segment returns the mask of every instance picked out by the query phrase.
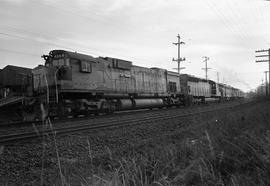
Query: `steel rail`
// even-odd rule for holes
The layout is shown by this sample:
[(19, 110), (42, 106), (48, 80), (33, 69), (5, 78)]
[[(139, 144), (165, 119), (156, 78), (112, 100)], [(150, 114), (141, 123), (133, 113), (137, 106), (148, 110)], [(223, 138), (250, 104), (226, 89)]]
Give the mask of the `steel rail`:
[[(89, 115), (90, 116), (81, 114), (82, 117), (75, 117), (67, 118), (70, 116), (68, 116), (65, 118), (60, 118), (54, 119), (52, 120), (56, 123), (68, 122), (72, 121), (89, 120), (95, 120), (101, 118), (111, 118), (117, 116), (124, 116), (138, 114), (142, 113), (144, 111), (148, 112), (152, 112), (154, 111), (146, 108), (144, 109), (131, 110), (123, 111), (117, 111), (112, 114), (99, 113), (101, 114), (97, 116)], [(8, 122), (0, 122), (0, 129), (2, 128), (6, 128), (20, 126), (28, 126), (33, 124), (40, 125), (42, 124), (42, 121), (10, 121)], [(173, 110), (178, 109), (176, 110), (182, 109), (186, 109), (183, 107), (179, 108), (175, 108), (171, 107), (172, 108), (167, 108), (166, 111), (169, 110)]]

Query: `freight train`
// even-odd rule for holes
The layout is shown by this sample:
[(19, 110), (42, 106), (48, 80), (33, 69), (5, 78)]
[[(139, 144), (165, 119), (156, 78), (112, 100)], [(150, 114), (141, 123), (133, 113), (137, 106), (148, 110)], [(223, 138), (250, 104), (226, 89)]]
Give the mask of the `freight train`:
[(158, 108), (185, 105), (210, 101), (219, 101), (243, 98), (244, 93), (240, 90), (224, 84), (217, 83), (211, 80), (207, 80), (195, 77), (187, 74), (182, 74), (179, 78), (179, 74), (164, 69), (156, 68), (147, 68), (133, 65), (131, 61), (108, 57), (93, 57), (88, 55), (62, 50), (53, 50), (47, 55), (42, 56), (45, 61), (45, 65), (40, 65), (33, 69), (8, 65), (0, 71), (0, 112), (7, 112), (17, 116), (23, 120), (34, 120), (40, 118), (40, 104), (44, 105), (47, 115), (54, 117), (59, 117), (71, 115), (109, 113), (120, 110), (124, 110), (146, 108)]

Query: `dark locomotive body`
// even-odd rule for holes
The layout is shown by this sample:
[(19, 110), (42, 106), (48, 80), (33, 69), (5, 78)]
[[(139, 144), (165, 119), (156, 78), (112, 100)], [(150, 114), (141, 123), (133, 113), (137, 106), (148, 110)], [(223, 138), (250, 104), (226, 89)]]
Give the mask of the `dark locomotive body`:
[(104, 57), (95, 58), (91, 56), (81, 54), (62, 50), (54, 50), (44, 57), (45, 61), (45, 65), (30, 69), (18, 67), (8, 66), (0, 71), (0, 110), (5, 110), (11, 106), (21, 111), (21, 117), (25, 119), (40, 117), (38, 106), (42, 103), (45, 107), (49, 115), (59, 117), (69, 115), (85, 114), (105, 112), (112, 112), (116, 110), (123, 110), (143, 108), (166, 107), (177, 105), (188, 105), (195, 102), (218, 101), (238, 98), (244, 96), (241, 91), (223, 84), (218, 84), (210, 80), (209, 81), (184, 74), (180, 76), (181, 83), (177, 73), (157, 68), (146, 68), (132, 65), (132, 62), (114, 58)]

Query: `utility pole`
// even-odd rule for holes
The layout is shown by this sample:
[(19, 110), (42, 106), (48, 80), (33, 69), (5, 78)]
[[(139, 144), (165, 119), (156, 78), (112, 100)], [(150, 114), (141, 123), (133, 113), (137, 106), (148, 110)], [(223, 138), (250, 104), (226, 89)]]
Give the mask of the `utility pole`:
[(219, 72), (217, 72), (217, 83), (219, 83)]
[(261, 91), (262, 93), (261, 94), (263, 95), (263, 87), (264, 81), (262, 77)]
[(178, 58), (176, 59), (173, 58), (172, 61), (176, 61), (178, 64), (178, 68), (177, 69), (179, 77), (179, 87), (180, 85), (180, 70), (185, 68), (181, 68), (180, 65), (181, 61), (185, 61), (185, 60), (184, 56), (182, 59), (180, 56), (180, 46), (181, 44), (185, 44), (185, 43), (180, 41), (181, 38), (179, 34), (178, 33), (177, 39), (178, 37), (178, 42), (177, 43), (173, 43), (173, 44), (178, 46)]
[(205, 77), (207, 81), (208, 79), (208, 70), (212, 68), (208, 68), (207, 64), (209, 59), (211, 59), (209, 57), (205, 56), (203, 56), (204, 61), (202, 62), (205, 62), (205, 68), (202, 68), (202, 70), (205, 70)]
[[(270, 48), (267, 50), (263, 49), (265, 50), (258, 50), (254, 52), (257, 53), (263, 53), (261, 52), (265, 53), (262, 55), (258, 55), (254, 57), (261, 58), (259, 57), (263, 57), (265, 58), (262, 60), (256, 60), (256, 63), (264, 62), (268, 62), (269, 66), (269, 70), (268, 70), (270, 73)], [(270, 86), (268, 86), (268, 91), (270, 94)], [(269, 78), (268, 78), (270, 81), (270, 74), (269, 72)], [(266, 56), (267, 59), (265, 59)], [(270, 95), (269, 93), (268, 95)]]
[(266, 96), (268, 96), (268, 84), (267, 75), (268, 71), (264, 71), (265, 75), (265, 86)]

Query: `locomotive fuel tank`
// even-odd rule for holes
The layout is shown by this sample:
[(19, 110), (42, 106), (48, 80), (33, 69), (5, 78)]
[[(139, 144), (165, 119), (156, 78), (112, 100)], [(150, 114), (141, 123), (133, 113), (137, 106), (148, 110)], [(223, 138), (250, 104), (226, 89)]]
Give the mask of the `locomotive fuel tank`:
[(162, 107), (164, 106), (164, 102), (163, 99), (159, 98), (155, 98), (151, 99), (132, 99), (134, 100), (128, 99), (122, 99), (118, 100), (118, 109), (121, 110), (137, 109), (146, 108), (155, 108)]
[(131, 99), (119, 99), (117, 103), (117, 108), (120, 110), (128, 110), (133, 108), (133, 104)]
[(164, 106), (164, 103), (162, 99), (134, 99), (135, 104), (135, 108), (149, 108), (156, 107), (160, 107)]

